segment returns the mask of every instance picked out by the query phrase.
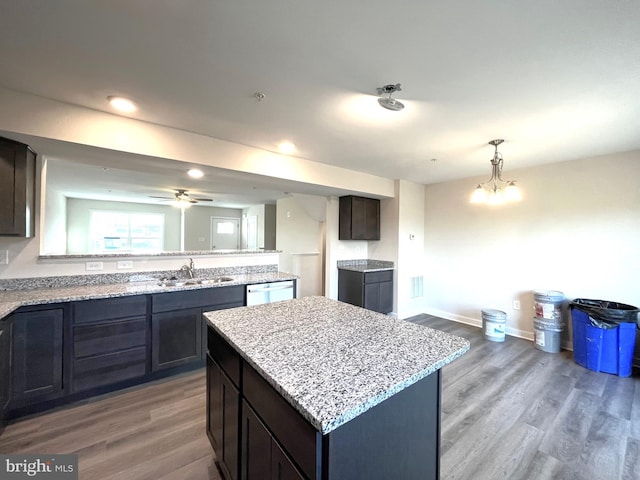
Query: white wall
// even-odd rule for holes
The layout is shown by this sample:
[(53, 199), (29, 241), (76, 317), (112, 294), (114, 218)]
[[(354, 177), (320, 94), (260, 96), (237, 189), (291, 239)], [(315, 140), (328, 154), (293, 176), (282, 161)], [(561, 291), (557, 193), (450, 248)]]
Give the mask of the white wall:
[[(532, 289), (552, 289), (562, 291), (569, 299), (578, 297), (609, 300), (640, 306), (640, 291), (637, 280), (640, 265), (640, 151), (630, 152), (505, 172), (505, 176), (517, 180), (523, 195), (523, 202), (497, 207), (473, 205), (468, 201), (475, 183), (486, 179), (470, 179), (427, 186), (425, 202), (425, 251), (426, 255), (425, 308), (428, 313), (480, 325), (481, 308), (495, 308), (508, 312), (507, 333), (532, 338), (533, 298)], [(512, 310), (513, 299), (521, 301), (521, 311)]]
[(325, 216), (327, 199), (326, 197), (304, 195), (300, 196), (296, 195), (278, 200), (276, 207), (276, 248), (282, 252), (280, 256), (280, 269), (299, 276), (298, 296), (317, 295), (323, 295), (322, 272)]

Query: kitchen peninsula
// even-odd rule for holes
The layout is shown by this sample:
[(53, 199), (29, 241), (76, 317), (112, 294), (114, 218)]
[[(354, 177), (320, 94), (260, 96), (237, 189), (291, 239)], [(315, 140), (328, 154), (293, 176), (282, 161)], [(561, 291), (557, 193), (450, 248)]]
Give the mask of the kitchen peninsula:
[(423, 480), (439, 478), (440, 407), (441, 368), (469, 350), (469, 341), (459, 337), (323, 297), (304, 298), (253, 307), (237, 308), (204, 314), (209, 322), (207, 368), (207, 432), (222, 470), (228, 479), (365, 479), (370, 480), (395, 478)]

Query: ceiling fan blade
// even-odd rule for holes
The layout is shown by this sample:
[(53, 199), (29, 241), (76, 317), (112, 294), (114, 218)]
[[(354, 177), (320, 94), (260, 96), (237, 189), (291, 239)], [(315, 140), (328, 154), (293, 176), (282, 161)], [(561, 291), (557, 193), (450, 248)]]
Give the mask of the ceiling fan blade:
[(153, 198), (164, 199), (171, 200), (174, 198), (172, 197), (159, 196), (149, 195), (149, 198)]
[(207, 202), (209, 201), (213, 201), (213, 199), (209, 198), (195, 198), (194, 200)]

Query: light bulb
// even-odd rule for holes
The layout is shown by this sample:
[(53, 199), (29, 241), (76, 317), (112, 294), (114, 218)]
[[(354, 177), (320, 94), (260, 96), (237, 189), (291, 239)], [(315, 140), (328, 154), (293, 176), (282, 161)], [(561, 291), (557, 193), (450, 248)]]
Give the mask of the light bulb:
[(510, 181), (506, 187), (504, 196), (507, 201), (520, 201), (522, 198), (521, 193), (514, 181)]
[(470, 199), (471, 203), (485, 203), (487, 200), (487, 193), (485, 189), (480, 185), (477, 185), (476, 189), (473, 192)]
[(501, 189), (494, 187), (494, 189), (490, 192), (487, 203), (490, 205), (500, 205), (504, 203), (503, 193)]

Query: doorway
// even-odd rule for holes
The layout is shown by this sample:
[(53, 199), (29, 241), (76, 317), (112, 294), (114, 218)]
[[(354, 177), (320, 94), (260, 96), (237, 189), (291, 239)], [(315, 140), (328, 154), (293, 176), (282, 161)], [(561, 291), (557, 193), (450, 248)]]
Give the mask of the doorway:
[(236, 250), (240, 249), (240, 218), (218, 217), (211, 217), (211, 250)]

